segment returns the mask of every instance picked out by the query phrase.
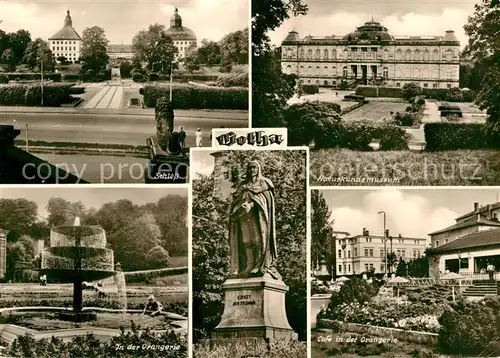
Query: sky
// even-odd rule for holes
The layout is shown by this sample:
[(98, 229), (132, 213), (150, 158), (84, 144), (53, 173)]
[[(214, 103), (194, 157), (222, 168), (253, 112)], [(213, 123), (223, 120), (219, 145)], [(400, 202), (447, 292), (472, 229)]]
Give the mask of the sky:
[(474, 202), (478, 202), (481, 206), (497, 202), (500, 197), (500, 189), (470, 189), (466, 188), (456, 189), (413, 189), (401, 190), (385, 188), (374, 190), (321, 190), (332, 212), (333, 226), (334, 231), (346, 231), (353, 235), (361, 235), (364, 227), (374, 235), (383, 235), (383, 214), (376, 214), (380, 211), (385, 211), (387, 226), (392, 236), (402, 235), (408, 237), (418, 237), (429, 239), (428, 234), (454, 224), (456, 218), (473, 210)]
[(228, 33), (246, 28), (249, 24), (249, 9), (248, 0), (169, 0), (165, 1), (155, 0), (109, 0), (105, 1), (57, 0), (22, 1), (8, 0), (0, 0), (0, 28), (7, 32), (14, 32), (20, 29), (27, 29), (31, 34), (32, 38), (40, 37), (46, 40), (63, 27), (66, 11), (70, 10), (75, 30), (81, 35), (84, 29), (88, 27), (97, 26), (104, 28), (107, 37), (111, 44), (131, 44), (134, 36), (139, 30), (146, 29), (151, 24), (158, 23), (163, 24), (169, 29), (170, 19), (177, 5), (179, 13), (183, 20), (183, 25), (193, 30), (197, 36), (200, 43), (202, 39), (217, 41)]
[(460, 42), (462, 49), (468, 42), (462, 26), (467, 22), (467, 17), (473, 14), (474, 6), (480, 0), (376, 0), (302, 0), (309, 7), (308, 15), (290, 19), (284, 22), (280, 28), (270, 34), (273, 45), (280, 45), (290, 30), (296, 30), (301, 38), (310, 35), (315, 36), (346, 35), (373, 18), (386, 27), (392, 36), (444, 36), (446, 30), (453, 30)]
[(206, 150), (200, 149), (202, 150), (192, 150), (191, 155), (191, 166), (190, 170), (194, 177), (196, 177), (196, 174), (210, 175), (213, 171), (214, 167), (214, 157), (210, 154), (216, 151), (210, 150)]
[(81, 201), (86, 208), (94, 208), (98, 209), (104, 204), (110, 202), (114, 202), (121, 199), (128, 199), (138, 205), (143, 205), (149, 203), (156, 202), (162, 197), (169, 195), (178, 195), (187, 197), (188, 193), (187, 188), (169, 188), (149, 187), (145, 188), (129, 187), (114, 187), (98, 188), (85, 186), (69, 187), (52, 187), (45, 186), (41, 187), (25, 187), (21, 188), (11, 187), (6, 187), (0, 188), (0, 198), (11, 199), (24, 198), (37, 203), (39, 213), (37, 214), (42, 218), (46, 218), (48, 215), (46, 208), (48, 201), (51, 197), (60, 197), (71, 202)]

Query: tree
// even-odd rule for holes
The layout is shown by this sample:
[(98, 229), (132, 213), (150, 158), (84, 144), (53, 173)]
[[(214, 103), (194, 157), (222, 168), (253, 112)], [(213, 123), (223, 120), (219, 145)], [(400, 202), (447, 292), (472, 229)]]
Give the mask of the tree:
[(293, 16), (305, 15), (307, 11), (307, 6), (303, 4), (301, 0), (271, 0), (267, 1), (256, 1), (252, 3), (252, 101), (252, 110), (255, 127), (278, 127), (283, 125), (282, 118), (282, 113), (289, 99), (293, 96), (297, 77), (283, 74), (281, 70), (281, 51), (272, 48), (268, 32), (276, 29), (286, 20)]
[(7, 243), (6, 265), (7, 271), (7, 278), (13, 278), (14, 270), (16, 262), (31, 262), (34, 258), (34, 250), (32, 238), (23, 234), (16, 243), (11, 242)]
[(402, 260), (399, 260), (398, 265), (395, 272), (396, 274), (396, 276), (407, 276), (407, 269), (408, 263), (404, 260), (400, 259)]
[(408, 100), (413, 97), (420, 95), (422, 93), (422, 89), (420, 85), (416, 83), (413, 82), (405, 84), (402, 88), (402, 94), (404, 99)]
[(500, 40), (498, 36), (498, 30), (500, 27), (500, 15), (497, 6), (494, 2), (483, 2), (475, 5), (475, 10), (472, 16), (469, 17), (467, 23), (464, 27), (465, 32), (469, 39), (468, 43), (464, 51), (464, 55), (480, 68), (484, 70), (484, 75), (481, 82), (480, 90), (476, 98), (476, 102), (480, 109), (486, 109), (488, 115), (487, 122), (488, 132), (492, 134), (496, 139), (496, 143), (500, 143)]
[(10, 47), (13, 51), (16, 59), (21, 60), (23, 57), (26, 49), (31, 41), (31, 36), (29, 32), (23, 29), (21, 29), (16, 32), (9, 34), (10, 38)]
[(120, 76), (123, 78), (128, 78), (131, 76), (132, 64), (128, 61), (122, 61), (120, 64)]
[(148, 30), (142, 30), (134, 36), (132, 46), (136, 57), (141, 61), (147, 62), (147, 68), (154, 72), (164, 71), (170, 71), (170, 69), (178, 51), (174, 45), (172, 39), (166, 34), (164, 25), (154, 24), (149, 26)]
[(228, 63), (237, 64), (248, 64), (248, 28), (230, 33), (224, 37), (220, 42), (220, 47), (222, 55), (222, 61), (226, 60)]
[(397, 262), (399, 260), (394, 252), (391, 252), (387, 254), (387, 264), (389, 272), (390, 273), (392, 273), (393, 268)]
[(221, 63), (221, 56), (222, 58), (221, 49), (219, 43), (213, 41), (209, 41), (205, 39), (201, 41), (201, 46), (197, 49), (198, 60), (200, 64), (209, 65), (216, 65)]
[(49, 213), (48, 220), (47, 220), (50, 227), (65, 225), (73, 225), (75, 218), (79, 217), (82, 223), (84, 223), (86, 214), (85, 206), (80, 202), (70, 202), (62, 198), (57, 197), (53, 197), (49, 199), (46, 209)]
[(8, 71), (15, 71), (16, 67), (18, 63), (18, 58), (15, 53), (12, 49), (8, 48), (9, 49), (4, 50), (1, 56), (0, 60), (2, 64), (6, 65), (7, 72)]
[(49, 47), (48, 43), (41, 39), (40, 37), (35, 40), (30, 42), (27, 47), (24, 53), (23, 62), (27, 64), (29, 68), (33, 70), (37, 67), (40, 69), (41, 62), (43, 61), (44, 71), (51, 71), (55, 68), (54, 58), (53, 54)]
[(191, 72), (196, 71), (200, 69), (200, 63), (199, 63), (197, 50), (195, 45), (191, 45), (186, 51), (185, 56), (183, 60), (185, 66), (188, 71)]
[(0, 199), (0, 229), (4, 229), (9, 231), (7, 238), (8, 241), (17, 241), (21, 235), (29, 235), (32, 229), (37, 222), (38, 208), (36, 203), (22, 198), (17, 199)]
[(330, 266), (332, 264), (331, 260), (332, 256), (331, 247), (331, 241), (332, 229), (331, 225), (333, 221), (330, 219), (331, 211), (328, 206), (322, 192), (318, 190), (312, 190), (311, 193), (311, 262), (313, 265), (318, 262), (322, 258), (324, 257)]
[(93, 27), (85, 29), (82, 34), (82, 44), (80, 60), (83, 62), (82, 71), (86, 73), (89, 69), (97, 73), (105, 69), (109, 61), (109, 57), (107, 54), (108, 41), (103, 28), (94, 25)]
[(146, 255), (146, 259), (150, 262), (152, 268), (158, 269), (167, 267), (169, 264), (169, 257), (170, 259), (168, 252), (161, 246), (157, 245), (149, 250)]

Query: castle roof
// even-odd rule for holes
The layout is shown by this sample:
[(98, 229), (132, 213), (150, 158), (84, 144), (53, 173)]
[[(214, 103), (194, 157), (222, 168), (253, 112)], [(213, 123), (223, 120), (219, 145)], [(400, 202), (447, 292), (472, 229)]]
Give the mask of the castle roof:
[(52, 36), (48, 39), (51, 40), (81, 40), (81, 38), (72, 25), (72, 19), (70, 13), (68, 9), (66, 17), (64, 21), (64, 27), (57, 32)]

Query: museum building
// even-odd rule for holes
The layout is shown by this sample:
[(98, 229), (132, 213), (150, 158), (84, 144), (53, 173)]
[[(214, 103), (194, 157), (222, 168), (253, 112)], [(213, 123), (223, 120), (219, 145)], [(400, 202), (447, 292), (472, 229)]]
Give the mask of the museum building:
[(405, 83), (417, 82), (424, 88), (450, 88), (459, 86), (460, 44), (453, 31), (449, 30), (442, 36), (394, 36), (389, 33), (387, 28), (372, 19), (348, 34), (340, 36), (335, 35), (318, 37), (309, 35), (301, 38), (296, 31), (291, 31), (282, 43), (282, 71), (287, 74), (296, 74), (303, 84), (315, 84), (321, 86), (338, 86), (343, 80), (349, 88), (358, 84), (394, 87), (402, 87)]

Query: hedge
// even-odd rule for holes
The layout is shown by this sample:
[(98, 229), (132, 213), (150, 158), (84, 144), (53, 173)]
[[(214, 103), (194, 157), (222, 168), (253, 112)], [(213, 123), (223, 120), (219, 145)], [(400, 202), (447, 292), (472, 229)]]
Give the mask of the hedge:
[(9, 81), (8, 76), (4, 75), (5, 74), (0, 74), (0, 83), (8, 83)]
[[(186, 83), (191, 81), (208, 82), (213, 81), (217, 81), (219, 77), (218, 75), (195, 74), (174, 74), (173, 79), (174, 81), (179, 82)], [(163, 75), (165, 76), (160, 76), (160, 80), (167, 80), (171, 79), (169, 75)]]
[(69, 94), (74, 95), (79, 94), (83, 94), (85, 91), (85, 87), (70, 87), (69, 90)]
[(314, 94), (319, 93), (319, 86), (315, 85), (301, 85), (301, 89), (304, 94)]
[(63, 81), (80, 81), (82, 79), (82, 75), (80, 74), (65, 74), (67, 75), (63, 75), (62, 78)]
[[(40, 84), (5, 84), (0, 86), (0, 105), (23, 106), (36, 106), (41, 105), (41, 100), (42, 96)], [(44, 85), (43, 92), (43, 106), (49, 106), (58, 107), (62, 104), (71, 103), (70, 88), (74, 85), (71, 83), (50, 83)]]
[(356, 95), (362, 95), (366, 97), (379, 97), (398, 98), (403, 98), (402, 88), (381, 87), (367, 86), (358, 86), (356, 89)]
[[(236, 109), (247, 110), (249, 106), (248, 97), (248, 88), (230, 88), (208, 87), (204, 88), (182, 84), (173, 84), (173, 107), (177, 109)], [(170, 85), (157, 85), (155, 86), (146, 86), (144, 89), (144, 104), (148, 107), (155, 107), (157, 99), (164, 96), (169, 97)]]
[[(3, 75), (7, 76), (10, 81), (21, 80), (41, 80), (41, 73), (4, 73)], [(44, 73), (44, 80), (51, 80), (55, 82), (60, 82), (62, 77), (60, 73)]]
[(223, 74), (218, 77), (216, 83), (217, 86), (224, 87), (248, 87), (249, 85), (249, 76), (248, 72), (243, 72), (245, 73), (237, 73)]
[(426, 146), (426, 150), (431, 151), (451, 150), (462, 149), (489, 149), (497, 147), (492, 137), (486, 133), (486, 125), (479, 123), (427, 123), (424, 127)]
[(134, 82), (146, 82), (146, 79), (144, 75), (139, 72), (135, 72), (134, 74), (133, 72), (132, 78)]

